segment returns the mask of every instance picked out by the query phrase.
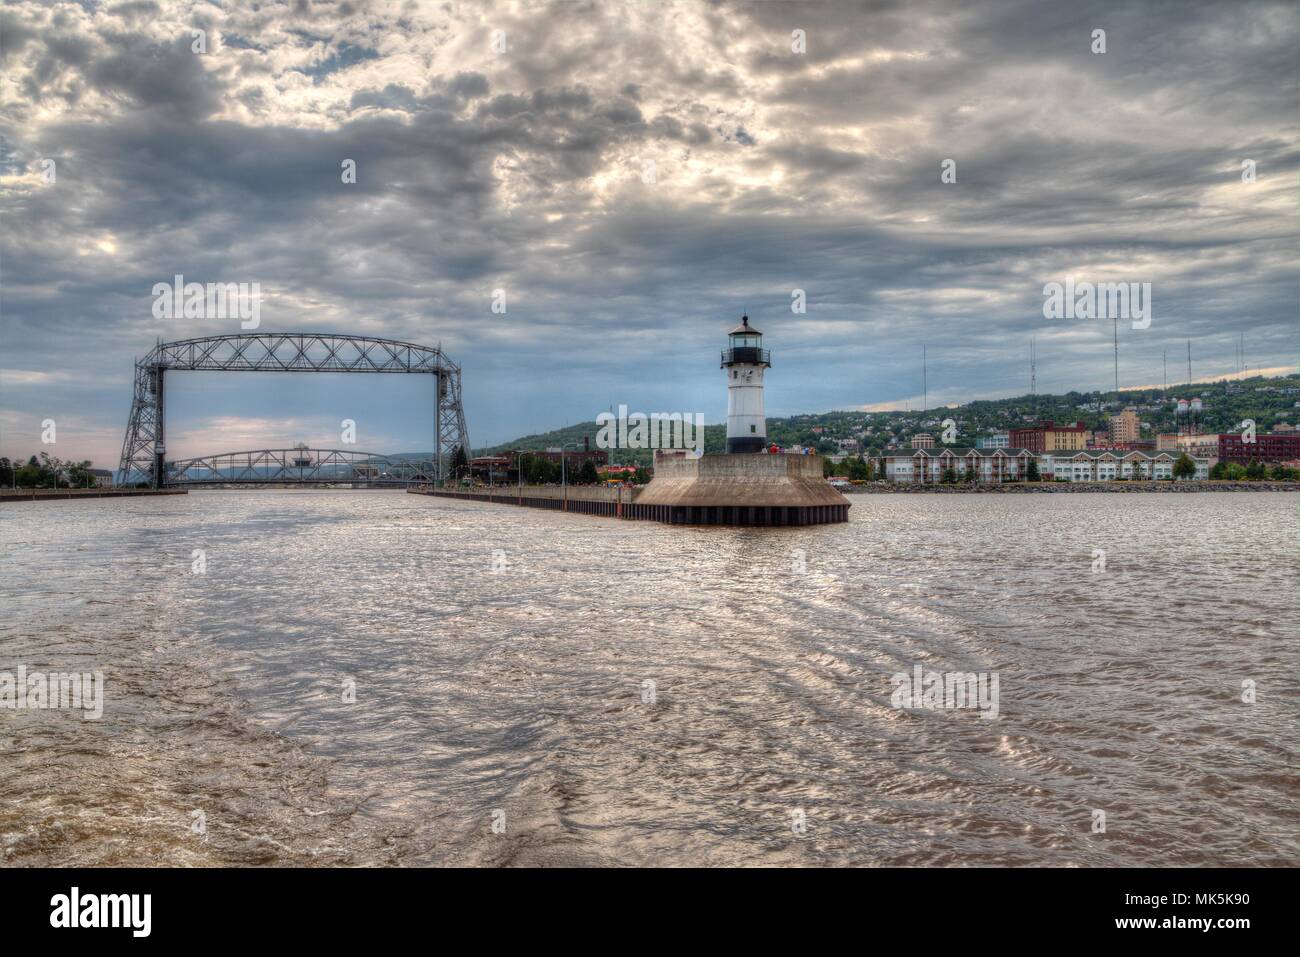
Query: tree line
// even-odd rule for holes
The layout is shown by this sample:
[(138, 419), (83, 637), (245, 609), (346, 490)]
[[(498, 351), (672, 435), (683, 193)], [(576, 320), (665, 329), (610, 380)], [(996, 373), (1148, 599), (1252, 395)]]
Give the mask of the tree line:
[(1244, 480), (1255, 481), (1269, 479), (1277, 481), (1293, 481), (1300, 480), (1300, 469), (1277, 465), (1270, 468), (1257, 460), (1252, 459), (1247, 465), (1229, 462), (1219, 462), (1210, 471), (1210, 479), (1239, 481)]
[(42, 452), (31, 456), (26, 463), (0, 456), (0, 488), (82, 488), (94, 486), (96, 481), (90, 470), (92, 464), (90, 460), (76, 461), (59, 459)]

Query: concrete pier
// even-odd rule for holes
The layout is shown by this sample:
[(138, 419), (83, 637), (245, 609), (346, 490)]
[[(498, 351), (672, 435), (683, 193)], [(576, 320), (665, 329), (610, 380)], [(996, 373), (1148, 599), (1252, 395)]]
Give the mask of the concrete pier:
[(672, 524), (741, 526), (794, 526), (846, 522), (850, 502), (823, 479), (820, 456), (749, 454), (720, 454), (701, 457), (662, 455), (656, 458), (655, 477), (645, 488), (527, 486), (515, 488), (464, 490), (440, 488), (410, 489), (412, 493), (560, 510), (618, 518), (656, 521)]
[(847, 522), (850, 503), (823, 478), (821, 456), (750, 453), (696, 456), (668, 453), (656, 455), (654, 478), (633, 503), (633, 509), (667, 509), (673, 523), (719, 525), (802, 525)]

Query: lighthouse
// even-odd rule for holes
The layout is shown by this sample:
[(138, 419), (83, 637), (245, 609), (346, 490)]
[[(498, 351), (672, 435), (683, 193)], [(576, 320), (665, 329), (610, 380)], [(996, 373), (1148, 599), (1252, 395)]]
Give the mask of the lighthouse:
[(766, 446), (766, 436), (763, 391), (763, 371), (770, 366), (769, 352), (762, 348), (761, 332), (749, 325), (748, 316), (742, 316), (741, 323), (729, 332), (729, 347), (722, 352), (721, 368), (726, 372), (728, 384), (727, 453), (758, 453)]

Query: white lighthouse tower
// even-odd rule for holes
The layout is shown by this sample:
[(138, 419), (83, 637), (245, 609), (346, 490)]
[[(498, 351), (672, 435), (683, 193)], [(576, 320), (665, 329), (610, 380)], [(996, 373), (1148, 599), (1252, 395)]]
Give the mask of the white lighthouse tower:
[(761, 332), (749, 325), (748, 317), (743, 315), (741, 323), (729, 332), (729, 348), (722, 352), (721, 368), (726, 372), (728, 383), (727, 453), (754, 453), (762, 451), (766, 444), (766, 435), (763, 390), (764, 370), (770, 366), (770, 354), (762, 348)]

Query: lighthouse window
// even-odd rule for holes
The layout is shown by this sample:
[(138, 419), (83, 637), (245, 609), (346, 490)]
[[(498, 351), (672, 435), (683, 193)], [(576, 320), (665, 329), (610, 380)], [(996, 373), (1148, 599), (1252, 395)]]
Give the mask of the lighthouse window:
[(733, 370), (733, 379), (738, 378), (738, 372), (737, 370)]
[(750, 427), (751, 433), (755, 433), (756, 431), (756, 426), (754, 425), (752, 423)]

